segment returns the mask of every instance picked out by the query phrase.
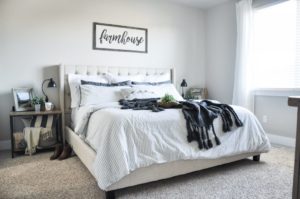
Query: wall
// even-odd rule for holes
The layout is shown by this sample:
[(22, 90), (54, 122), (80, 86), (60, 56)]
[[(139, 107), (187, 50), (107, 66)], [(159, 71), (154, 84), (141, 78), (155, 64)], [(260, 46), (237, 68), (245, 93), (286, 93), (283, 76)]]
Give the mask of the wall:
[[(236, 26), (235, 5), (235, 1), (233, 0), (205, 11), (206, 43), (206, 84), (208, 88), (210, 98), (219, 100), (226, 103), (231, 103), (232, 101), (234, 78), (235, 57), (236, 45)], [(272, 134), (270, 137), (274, 143), (285, 143), (289, 145), (293, 145), (296, 131), (296, 108), (288, 107), (287, 102), (287, 95), (283, 96), (267, 96), (264, 94), (255, 97), (255, 114), (262, 124), (265, 130), (268, 134)], [(262, 120), (266, 116), (267, 121)]]
[[(198, 9), (156, 0), (91, 0), (87, 1), (79, 0), (25, 0), (21, 1), (15, 0), (0, 0), (0, 68), (1, 72), (0, 85), (0, 140), (9, 140), (9, 112), (13, 104), (11, 93), (12, 88), (25, 86), (32, 87), (40, 94), (41, 81), (48, 77), (53, 77), (58, 82), (57, 72), (52, 66), (60, 63), (123, 66), (164, 67), (172, 67), (176, 68), (177, 88), (183, 76), (187, 79), (190, 86), (204, 86), (205, 81), (204, 58), (204, 19), (202, 11)], [(148, 28), (149, 38), (149, 54), (101, 51), (92, 49), (92, 22), (99, 22)], [(51, 101), (58, 103), (58, 91), (48, 89)]]
[[(287, 104), (288, 98), (283, 96), (278, 97), (270, 96), (256, 96), (255, 103), (255, 113), (258, 118), (262, 123), (267, 132), (274, 135), (287, 137), (290, 138), (295, 138), (296, 130), (297, 109), (293, 107), (289, 107)], [(264, 116), (265, 116), (267, 121), (264, 121)]]
[(225, 103), (231, 103), (232, 99), (234, 73), (236, 40), (236, 29), (235, 6), (234, 1), (230, 1), (230, 2), (222, 4), (213, 8), (206, 10), (205, 17), (206, 39), (206, 84), (209, 93), (209, 97), (213, 99), (217, 99)]

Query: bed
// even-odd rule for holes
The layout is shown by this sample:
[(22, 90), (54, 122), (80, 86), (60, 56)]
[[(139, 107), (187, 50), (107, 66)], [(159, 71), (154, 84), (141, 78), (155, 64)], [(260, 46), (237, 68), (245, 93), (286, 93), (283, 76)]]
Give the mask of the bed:
[[(266, 152), (270, 149), (270, 144), (264, 133), (262, 133), (260, 140), (260, 146), (255, 148), (252, 150), (241, 150), (237, 153), (231, 152), (231, 155), (217, 156), (210, 158), (192, 158), (188, 159), (178, 158), (171, 161), (162, 161), (157, 164), (149, 164), (138, 167), (134, 169), (129, 169), (126, 175), (119, 177), (114, 182), (104, 185), (99, 182), (101, 175), (101, 171), (94, 172), (96, 171), (94, 164), (97, 158), (97, 150), (89, 144), (71, 128), (71, 96), (68, 81), (68, 75), (75, 74), (96, 76), (105, 73), (110, 73), (116, 75), (127, 75), (127, 76), (139, 74), (146, 75), (154, 75), (158, 76), (167, 74), (170, 78), (171, 82), (175, 83), (175, 71), (171, 68), (145, 68), (141, 67), (137, 68), (131, 67), (115, 67), (105, 66), (59, 65), (60, 81), (60, 105), (63, 112), (64, 139), (69, 143), (75, 153), (90, 172), (97, 180), (100, 188), (105, 194), (106, 198), (114, 198), (114, 192), (119, 189), (168, 178), (193, 172), (232, 162), (246, 158), (251, 157), (256, 161), (259, 161), (260, 155), (261, 153)], [(180, 115), (176, 111), (175, 115)], [(259, 124), (258, 128), (262, 128)], [(98, 156), (102, 153), (98, 152)], [(263, 132), (262, 129), (258, 130)]]

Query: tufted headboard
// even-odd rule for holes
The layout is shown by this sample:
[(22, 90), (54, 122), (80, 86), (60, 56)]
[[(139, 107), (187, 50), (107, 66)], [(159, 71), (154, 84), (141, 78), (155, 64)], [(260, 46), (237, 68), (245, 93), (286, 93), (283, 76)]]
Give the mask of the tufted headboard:
[(96, 66), (74, 65), (60, 65), (59, 69), (60, 85), (60, 107), (63, 112), (63, 127), (70, 124), (70, 118), (71, 110), (70, 106), (71, 102), (70, 91), (68, 83), (68, 74), (72, 74), (93, 75), (100, 75), (104, 73), (111, 73), (117, 75), (134, 75), (138, 74), (151, 75), (162, 75), (167, 73), (170, 74), (170, 79), (173, 84), (176, 80), (174, 79), (175, 75), (174, 69), (170, 68), (155, 68), (133, 67), (122, 67), (100, 66)]

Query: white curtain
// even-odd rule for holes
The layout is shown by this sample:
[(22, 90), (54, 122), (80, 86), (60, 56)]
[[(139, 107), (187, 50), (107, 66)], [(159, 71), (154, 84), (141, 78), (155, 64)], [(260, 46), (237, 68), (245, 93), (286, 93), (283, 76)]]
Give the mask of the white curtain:
[(251, 64), (253, 32), (253, 19), (252, 0), (241, 0), (236, 3), (237, 32), (236, 60), (235, 65), (234, 87), (233, 94), (233, 99), (232, 104), (242, 106), (249, 109), (249, 110), (254, 111), (253, 89), (252, 87), (253, 83), (252, 69)]

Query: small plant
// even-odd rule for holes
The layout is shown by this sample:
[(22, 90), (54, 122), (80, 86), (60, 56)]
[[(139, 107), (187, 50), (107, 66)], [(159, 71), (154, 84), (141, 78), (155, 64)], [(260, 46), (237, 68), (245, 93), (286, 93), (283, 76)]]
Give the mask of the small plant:
[(33, 99), (31, 101), (32, 104), (35, 105), (42, 105), (44, 103), (44, 99), (42, 97), (38, 97), (37, 96), (33, 97)]
[(170, 94), (166, 94), (162, 97), (161, 102), (165, 104), (173, 102), (176, 102), (175, 98), (171, 95)]

